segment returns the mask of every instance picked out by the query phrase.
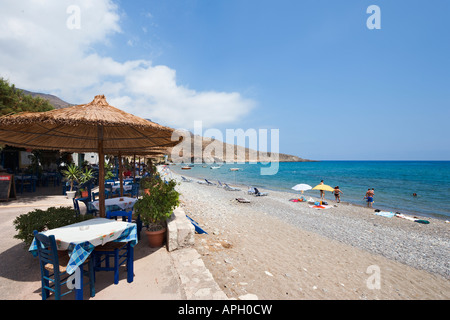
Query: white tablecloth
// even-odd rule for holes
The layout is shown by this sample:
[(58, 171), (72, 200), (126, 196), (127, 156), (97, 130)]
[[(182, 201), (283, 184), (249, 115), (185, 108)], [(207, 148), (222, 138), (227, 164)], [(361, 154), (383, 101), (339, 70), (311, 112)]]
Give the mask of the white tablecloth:
[[(126, 197), (116, 197), (118, 198), (114, 198), (106, 199), (105, 202), (106, 211), (114, 211), (121, 210), (128, 211), (132, 210), (134, 205), (138, 199), (134, 198)], [(87, 203), (90, 206), (92, 206), (91, 209), (99, 210), (99, 202), (98, 200)]]
[[(124, 191), (128, 191), (132, 189), (132, 185), (123, 185), (123, 189)], [(112, 186), (112, 191), (114, 192), (116, 190), (120, 190), (120, 185), (115, 185), (117, 184), (113, 185)]]
[[(137, 242), (136, 224), (121, 221), (117, 221), (103, 218), (96, 218), (58, 228), (49, 230), (42, 233), (48, 236), (54, 234), (58, 250), (68, 250), (70, 253), (70, 259), (67, 268), (67, 273), (72, 274), (78, 266), (83, 263), (93, 250), (95, 246), (102, 245), (110, 241), (131, 242), (133, 247)], [(30, 253), (36, 254), (37, 249), (35, 239), (29, 249)]]

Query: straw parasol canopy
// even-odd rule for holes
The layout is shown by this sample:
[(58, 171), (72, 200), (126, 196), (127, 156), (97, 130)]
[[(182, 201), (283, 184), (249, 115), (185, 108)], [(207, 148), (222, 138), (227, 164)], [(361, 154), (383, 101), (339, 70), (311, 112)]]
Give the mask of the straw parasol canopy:
[(112, 154), (118, 151), (135, 151), (155, 147), (171, 147), (182, 141), (172, 141), (171, 137), (174, 129), (169, 128), (125, 112), (109, 105), (106, 100), (104, 95), (97, 95), (93, 101), (87, 104), (43, 112), (32, 113), (28, 112), (9, 116), (0, 117), (0, 140), (9, 145), (38, 149), (49, 149), (58, 150), (62, 149), (73, 152), (98, 152), (98, 139), (102, 136), (104, 154)]
[[(114, 154), (119, 151), (124, 152), (138, 152), (142, 150), (159, 147), (173, 147), (182, 141), (181, 137), (176, 141), (172, 141), (173, 129), (127, 113), (108, 104), (104, 95), (97, 95), (91, 103), (43, 112), (33, 113), (28, 112), (0, 117), (0, 142), (9, 145), (34, 149), (63, 150), (74, 152), (98, 152), (99, 159), (103, 159), (105, 154)], [(100, 216), (105, 217), (104, 194), (104, 161), (99, 160), (99, 167), (100, 172), (99, 179), (100, 197), (99, 206)]]

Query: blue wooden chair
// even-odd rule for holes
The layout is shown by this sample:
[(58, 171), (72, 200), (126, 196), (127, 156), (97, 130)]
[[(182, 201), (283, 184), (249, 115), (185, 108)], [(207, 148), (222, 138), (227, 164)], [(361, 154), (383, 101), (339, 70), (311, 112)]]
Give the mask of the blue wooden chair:
[(137, 198), (139, 194), (139, 184), (132, 184), (132, 189), (126, 192), (124, 192), (124, 196), (128, 196), (130, 197)]
[(80, 211), (78, 199), (74, 198), (73, 197), (73, 202), (75, 213), (76, 211), (76, 216), (79, 216), (80, 215)]
[(21, 182), (20, 189), (20, 193), (22, 194), (24, 190), (24, 189), (29, 192), (35, 192), (36, 190), (36, 182), (32, 175), (22, 175), (21, 178), (23, 179), (19, 180), (17, 180)]
[[(99, 199), (99, 192), (92, 192), (92, 201), (95, 201)], [(109, 190), (105, 188), (105, 199), (111, 198), (110, 197), (110, 192)]]
[[(39, 259), (41, 272), (42, 294), (42, 299), (45, 300), (49, 297), (50, 292), (54, 293), (55, 300), (59, 300), (64, 296), (72, 292), (74, 290), (69, 290), (63, 293), (61, 289), (67, 286), (68, 278), (71, 276), (65, 271), (69, 260), (69, 256), (66, 251), (58, 251), (54, 235), (46, 236), (34, 230), (33, 232), (35, 237)], [(88, 258), (88, 260), (80, 266), (83, 275), (86, 275), (83, 269), (85, 263), (87, 262), (89, 271), (86, 273), (89, 277), (90, 291), (90, 296), (95, 297), (94, 270), (94, 265), (91, 259)]]
[[(93, 252), (95, 261), (94, 266), (94, 271), (114, 271), (114, 284), (117, 285), (119, 281), (119, 267), (124, 264), (126, 264), (126, 268), (133, 270), (133, 247), (131, 247), (130, 243), (120, 242), (109, 242), (104, 245), (96, 247)], [(105, 216), (109, 219), (117, 219), (117, 217), (122, 217), (122, 219), (131, 222), (132, 220), (132, 211), (127, 212), (125, 211), (108, 211)], [(127, 276), (127, 282), (131, 283), (133, 280), (133, 274)], [(110, 259), (113, 258), (112, 266)]]

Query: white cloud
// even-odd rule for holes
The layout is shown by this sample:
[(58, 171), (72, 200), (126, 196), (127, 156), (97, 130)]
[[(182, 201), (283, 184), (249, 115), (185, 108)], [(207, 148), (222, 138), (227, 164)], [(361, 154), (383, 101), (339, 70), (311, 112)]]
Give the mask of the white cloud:
[[(191, 128), (195, 120), (202, 120), (205, 126), (212, 126), (232, 122), (246, 115), (255, 105), (254, 101), (246, 99), (236, 92), (197, 91), (178, 84), (176, 80), (176, 71), (167, 66), (153, 65), (149, 60), (133, 60), (119, 62), (108, 56), (101, 56), (94, 50), (94, 46), (103, 45), (108, 49), (110, 36), (121, 33), (119, 7), (110, 0), (20, 0), (3, 0), (0, 5), (0, 76), (8, 79), (17, 86), (26, 89), (56, 94), (68, 102), (77, 103), (85, 103), (91, 101), (96, 94), (104, 94), (112, 105), (142, 117), (175, 127)], [(68, 6), (78, 6), (80, 10), (79, 29), (68, 28), (67, 21), (71, 16), (67, 11)]]

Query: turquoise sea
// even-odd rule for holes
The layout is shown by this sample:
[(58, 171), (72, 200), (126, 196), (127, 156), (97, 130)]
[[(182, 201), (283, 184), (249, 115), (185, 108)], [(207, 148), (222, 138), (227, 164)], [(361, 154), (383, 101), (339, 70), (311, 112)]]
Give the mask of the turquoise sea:
[[(186, 176), (210, 179), (214, 182), (220, 181), (235, 184), (256, 186), (268, 190), (288, 191), (294, 194), (299, 192), (290, 189), (296, 184), (303, 183), (315, 186), (322, 180), (332, 187), (339, 186), (344, 193), (341, 197), (341, 201), (361, 205), (366, 205), (364, 196), (368, 188), (375, 188), (374, 207), (382, 210), (427, 216), (443, 219), (450, 219), (450, 161), (322, 161), (318, 162), (293, 162), (279, 163), (279, 169), (276, 175), (260, 175), (261, 167), (268, 167), (268, 165), (256, 164), (223, 164), (220, 169), (210, 169), (210, 165), (195, 164), (191, 170), (182, 170), (180, 165), (170, 165), (171, 170)], [(319, 191), (309, 190), (304, 194), (319, 197)], [(334, 195), (330, 192), (326, 192), (326, 199), (334, 200)], [(240, 168), (240, 171), (230, 171), (229, 168)], [(413, 193), (417, 193), (417, 197), (413, 197)]]

